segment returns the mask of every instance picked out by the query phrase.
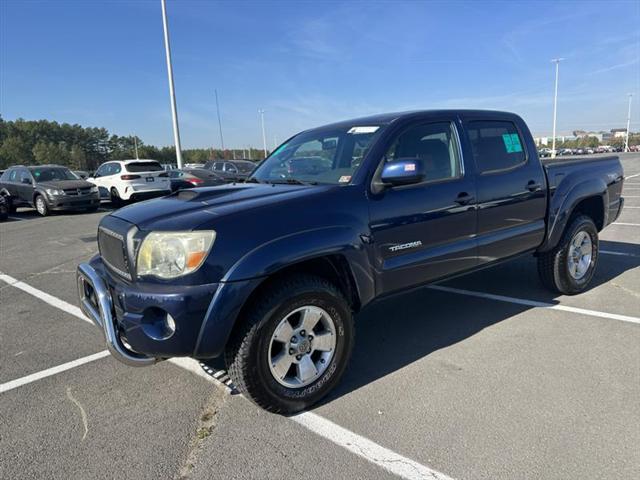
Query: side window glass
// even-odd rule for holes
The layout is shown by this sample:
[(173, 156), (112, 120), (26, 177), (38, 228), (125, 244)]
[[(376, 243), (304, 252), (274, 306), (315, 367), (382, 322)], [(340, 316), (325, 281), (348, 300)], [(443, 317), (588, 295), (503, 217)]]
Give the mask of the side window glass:
[(15, 169), (10, 172), (10, 174), (9, 181), (13, 182), (17, 182), (18, 180), (18, 171), (19, 170)]
[(117, 174), (121, 172), (121, 165), (118, 163), (114, 163), (113, 165), (112, 163), (111, 174), (113, 175)]
[(223, 171), (223, 163), (219, 162), (215, 162), (217, 163), (214, 163), (214, 171)]
[(25, 182), (26, 184), (27, 179), (31, 184), (32, 180), (31, 176), (29, 173), (26, 169), (20, 169), (20, 177), (19, 182)]
[(441, 122), (416, 125), (409, 128), (399, 134), (385, 155), (385, 162), (392, 162), (402, 159), (420, 159), (423, 163), (426, 175), (425, 181), (430, 182), (447, 180), (460, 177), (462, 173), (461, 162), (454, 127), (450, 122)]
[(505, 121), (470, 121), (467, 127), (475, 162), (481, 174), (514, 168), (527, 162), (522, 139), (514, 123)]
[(97, 176), (104, 176), (108, 174), (109, 164), (103, 164), (98, 168), (97, 173), (96, 171)]
[(228, 172), (233, 173), (237, 173), (237, 169), (236, 168), (233, 164), (227, 163), (225, 165), (225, 171)]

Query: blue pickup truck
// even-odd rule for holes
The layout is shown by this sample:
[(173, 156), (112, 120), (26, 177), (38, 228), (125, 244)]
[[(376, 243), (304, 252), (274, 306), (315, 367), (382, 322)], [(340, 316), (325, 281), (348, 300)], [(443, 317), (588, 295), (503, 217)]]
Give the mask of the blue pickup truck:
[(259, 406), (274, 412), (291, 413), (314, 404), (336, 386), (347, 365), (354, 341), (354, 315), (373, 300), (465, 273), (525, 254), (536, 255), (542, 284), (561, 294), (577, 294), (588, 286), (598, 262), (598, 233), (619, 216), (622, 209), (623, 170), (617, 156), (541, 162), (526, 123), (516, 114), (489, 111), (445, 110), (386, 114), (342, 122), (302, 132), (286, 141), (261, 163), (243, 183), (180, 191), (169, 196), (120, 209), (103, 218), (98, 229), (99, 255), (78, 267), (77, 279), (81, 308), (102, 331), (113, 356), (131, 366), (145, 366), (175, 356), (209, 359), (223, 356), (234, 385)]

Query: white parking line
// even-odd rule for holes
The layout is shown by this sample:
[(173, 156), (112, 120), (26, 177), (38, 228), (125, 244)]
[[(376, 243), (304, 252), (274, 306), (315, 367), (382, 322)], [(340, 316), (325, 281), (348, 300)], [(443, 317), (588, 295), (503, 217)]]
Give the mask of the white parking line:
[(613, 225), (630, 226), (640, 227), (640, 224), (630, 223), (618, 222), (614, 222)]
[(623, 209), (640, 209), (640, 207), (638, 206), (629, 206), (625, 205)]
[(627, 179), (634, 178), (640, 176), (640, 173), (635, 173), (637, 174), (630, 175), (625, 177), (625, 181)]
[(421, 479), (450, 480), (452, 478), (398, 454), (344, 428), (316, 414), (309, 412), (304, 412), (289, 418), (297, 423), (366, 460), (394, 474), (406, 479)]
[[(421, 480), (425, 479), (440, 480), (453, 480), (452, 478), (390, 450), (362, 436), (356, 434), (322, 417), (310, 412), (304, 412), (289, 418), (312, 432), (323, 437), (354, 454), (402, 478), (409, 480)], [(108, 356), (107, 350), (85, 357), (11, 381), (0, 385), (0, 394), (5, 392)], [(49, 304), (88, 322), (94, 323), (83, 315), (79, 308), (28, 285), (8, 275), (0, 273), (0, 279), (10, 285), (20, 289), (37, 297)], [(188, 358), (171, 358), (169, 362), (189, 371), (210, 382), (220, 385), (228, 392), (233, 391), (227, 382), (223, 382), (221, 378), (224, 374), (212, 375), (207, 374), (196, 360)]]
[(1, 280), (10, 285), (34, 296), (45, 302), (74, 316), (92, 324), (94, 323), (84, 315), (80, 309), (80, 308), (40, 290), (33, 287), (10, 276), (0, 272), (0, 280)]
[(41, 379), (46, 378), (71, 369), (97, 360), (109, 356), (109, 352), (105, 350), (100, 352), (81, 358), (29, 375), (1, 384), (0, 385), (0, 394)]
[(581, 314), (596, 317), (610, 319), (637, 324), (640, 324), (640, 318), (629, 316), (579, 308), (562, 305), (512, 297), (481, 292), (455, 288), (438, 285), (433, 285), (427, 288), (441, 291), (503, 302), (528, 306), (538, 308), (545, 308)]
[(601, 254), (605, 254), (619, 256), (621, 256), (640, 257), (640, 254), (636, 254), (624, 252), (620, 252), (605, 250), (599, 250), (600, 255)]

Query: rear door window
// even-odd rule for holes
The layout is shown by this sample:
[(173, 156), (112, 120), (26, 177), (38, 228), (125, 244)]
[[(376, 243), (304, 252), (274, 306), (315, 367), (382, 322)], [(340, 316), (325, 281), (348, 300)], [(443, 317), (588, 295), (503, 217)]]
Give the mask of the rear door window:
[(524, 143), (520, 134), (514, 123), (506, 121), (472, 121), (467, 124), (467, 130), (476, 164), (480, 173), (490, 173), (513, 169), (526, 163), (526, 155)]
[(221, 162), (217, 162), (215, 163), (214, 164), (214, 171), (223, 171), (223, 166), (225, 165)]

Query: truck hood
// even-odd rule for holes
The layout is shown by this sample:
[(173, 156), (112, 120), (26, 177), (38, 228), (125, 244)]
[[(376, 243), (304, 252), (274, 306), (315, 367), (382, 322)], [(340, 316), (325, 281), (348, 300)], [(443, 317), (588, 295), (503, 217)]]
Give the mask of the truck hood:
[(255, 209), (277, 203), (299, 200), (300, 198), (319, 193), (335, 187), (331, 186), (314, 186), (255, 184), (234, 184), (214, 187), (207, 187), (182, 190), (168, 196), (131, 205), (115, 211), (112, 215), (134, 224), (142, 230), (191, 230), (219, 216), (231, 214), (249, 209)]

